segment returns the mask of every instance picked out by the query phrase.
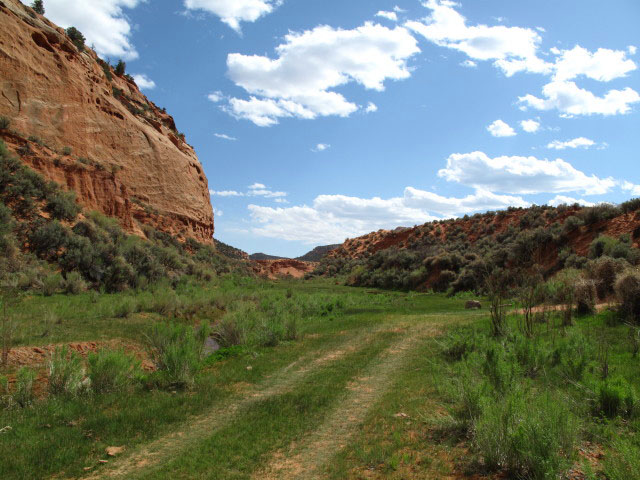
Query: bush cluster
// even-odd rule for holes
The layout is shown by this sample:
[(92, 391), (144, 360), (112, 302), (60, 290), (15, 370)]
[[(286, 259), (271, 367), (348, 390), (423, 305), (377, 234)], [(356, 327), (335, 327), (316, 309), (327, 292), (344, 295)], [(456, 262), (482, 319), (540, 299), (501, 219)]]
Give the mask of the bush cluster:
[[(177, 282), (182, 276), (191, 275), (203, 281), (211, 280), (214, 276), (240, 268), (240, 264), (220, 255), (214, 248), (191, 240), (184, 244), (167, 234), (145, 227), (147, 241), (125, 234), (116, 221), (96, 212), (86, 212), (84, 220), (76, 221), (80, 209), (76, 202), (74, 192), (63, 192), (56, 184), (49, 182), (8, 153), (4, 144), (0, 142), (0, 248), (7, 254), (0, 262), (0, 277), (13, 273), (24, 275), (26, 264), (37, 264), (38, 259), (56, 264), (63, 276), (43, 273), (35, 282), (19, 281), (26, 286), (36, 283), (48, 295), (63, 291), (72, 293), (82, 291), (88, 286), (112, 292), (133, 288), (143, 288), (161, 279)], [(35, 258), (27, 258), (15, 248), (21, 244), (27, 246)], [(43, 218), (38, 214), (41, 208), (47, 212), (49, 218)]]
[[(541, 393), (529, 388), (524, 378), (544, 374), (564, 376), (567, 363), (575, 361), (576, 348), (575, 343), (584, 341), (583, 337), (579, 340), (567, 338), (555, 345), (513, 333), (499, 342), (481, 333), (468, 329), (449, 337), (442, 346), (442, 353), (454, 366), (455, 372), (452, 376), (455, 387), (453, 391), (454, 403), (451, 413), (458, 426), (469, 433), (473, 448), (486, 468), (492, 471), (504, 471), (512, 478), (529, 478), (536, 479), (555, 478), (571, 465), (579, 431), (577, 419), (565, 402), (551, 393)], [(587, 362), (591, 362), (593, 351), (589, 350)]]
[(85, 45), (86, 40), (83, 34), (75, 27), (71, 26), (66, 29), (66, 33), (72, 42), (80, 52), (84, 51)]
[(418, 227), (404, 248), (393, 247), (377, 250), (374, 243), (364, 243), (364, 252), (357, 259), (335, 256), (323, 258), (313, 275), (344, 276), (351, 285), (404, 290), (431, 290), (455, 294), (464, 290), (487, 294), (486, 284), (487, 276), (497, 268), (514, 271), (512, 287), (517, 285), (517, 272), (533, 270), (536, 266), (544, 265), (543, 275), (548, 278), (557, 271), (556, 267), (549, 269), (548, 260), (557, 253), (557, 268), (584, 269), (587, 273), (576, 294), (580, 301), (579, 308), (581, 312), (592, 311), (592, 280), (595, 284), (599, 300), (612, 296), (616, 276), (627, 266), (640, 264), (640, 251), (633, 247), (633, 237), (627, 234), (615, 239), (602, 235), (593, 240), (588, 258), (578, 255), (565, 246), (569, 235), (578, 228), (596, 229), (603, 222), (623, 214), (635, 212), (640, 208), (640, 198), (617, 206), (605, 205), (586, 207), (562, 205), (556, 208), (545, 206), (534, 206), (519, 216), (519, 222), (512, 222), (503, 230), (497, 233), (494, 223), (497, 217), (506, 217), (520, 209), (509, 209), (503, 212), (489, 212), (461, 219), (437, 221)]

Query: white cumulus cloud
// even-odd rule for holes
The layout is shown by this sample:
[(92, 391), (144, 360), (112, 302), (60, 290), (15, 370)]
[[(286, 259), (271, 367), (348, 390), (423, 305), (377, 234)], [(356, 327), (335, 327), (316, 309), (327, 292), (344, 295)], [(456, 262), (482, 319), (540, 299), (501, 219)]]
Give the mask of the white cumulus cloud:
[(207, 95), (208, 100), (214, 103), (218, 103), (222, 101), (225, 97), (223, 93), (220, 91), (215, 91)]
[(539, 110), (549, 110), (556, 109), (566, 115), (588, 115), (599, 114), (604, 116), (629, 113), (633, 104), (640, 101), (640, 94), (628, 87), (622, 90), (611, 90), (601, 97), (595, 95), (590, 91), (580, 88), (573, 82), (554, 81), (544, 86), (542, 91), (544, 98), (539, 98), (529, 94), (518, 99), (524, 108), (529, 107)]
[(380, 11), (376, 13), (376, 16), (388, 19), (389, 20), (396, 22), (398, 20), (397, 13), (394, 11)]
[(230, 54), (227, 59), (228, 75), (234, 83), (251, 95), (248, 99), (231, 98), (226, 110), (237, 118), (249, 119), (259, 126), (268, 126), (276, 124), (280, 118), (293, 117), (306, 119), (334, 115), (345, 117), (360, 109), (357, 105), (331, 89), (354, 82), (368, 89), (383, 91), (385, 80), (401, 80), (410, 77), (411, 73), (407, 61), (420, 51), (416, 40), (405, 28), (397, 27), (391, 29), (374, 23), (366, 23), (360, 27), (351, 30), (337, 29), (327, 26), (320, 26), (308, 31), (287, 34), (283, 43), (276, 48), (277, 58), (256, 55)]
[(555, 50), (559, 56), (556, 60), (554, 67), (554, 81), (568, 81), (582, 75), (597, 81), (607, 82), (617, 78), (624, 77), (630, 72), (637, 68), (636, 64), (631, 60), (626, 58), (627, 52), (600, 48), (593, 53), (580, 46), (576, 46), (570, 50)]
[[(542, 110), (558, 109), (562, 117), (593, 114), (612, 115), (628, 113), (632, 104), (640, 101), (638, 93), (629, 87), (619, 90), (611, 90), (601, 98), (589, 90), (578, 87), (572, 80), (583, 77), (602, 82), (624, 77), (638, 68), (635, 62), (627, 57), (636, 53), (636, 47), (628, 47), (626, 51), (600, 48), (592, 52), (578, 45), (571, 49), (563, 50), (554, 47), (548, 52), (540, 52), (541, 35), (545, 30), (518, 27), (475, 25), (469, 24), (466, 18), (457, 11), (458, 3), (448, 0), (427, 0), (422, 4), (432, 12), (423, 21), (408, 21), (405, 26), (437, 45), (457, 50), (470, 57), (461, 65), (472, 66), (477, 61), (490, 61), (508, 77), (520, 72), (536, 73), (551, 76), (550, 82), (543, 88), (543, 99), (530, 94), (519, 98), (523, 108), (530, 107)], [(553, 61), (543, 60), (546, 55)]]
[(86, 38), (88, 45), (93, 45), (97, 53), (103, 57), (121, 58), (125, 60), (132, 60), (138, 58), (138, 54), (131, 40), (132, 27), (124, 9), (133, 9), (145, 0), (102, 0), (98, 1), (76, 0), (46, 0), (45, 4), (47, 17), (63, 28), (73, 26), (83, 33)]
[(590, 207), (595, 205), (595, 203), (587, 201), (583, 199), (576, 199), (576, 198), (559, 195), (548, 201), (548, 205), (556, 207), (562, 204), (571, 205), (578, 204), (586, 207)]
[(363, 198), (340, 195), (321, 195), (315, 198), (311, 206), (306, 205), (278, 208), (249, 205), (250, 213), (255, 225), (252, 230), (254, 234), (273, 238), (311, 243), (339, 243), (350, 237), (356, 237), (382, 228), (389, 229), (428, 222), (442, 217), (510, 206), (529, 206), (528, 202), (519, 197), (497, 195), (484, 191), (480, 191), (462, 198), (446, 197), (411, 187), (406, 187), (402, 196), (384, 199), (378, 197), (370, 198)]
[(446, 167), (438, 172), (439, 177), (468, 186), (489, 191), (517, 194), (580, 192), (587, 195), (606, 194), (616, 185), (616, 181), (611, 178), (600, 178), (594, 175), (588, 175), (576, 169), (570, 164), (562, 159), (550, 160), (532, 157), (512, 156), (504, 156), (491, 158), (484, 153), (479, 151), (463, 154), (456, 153), (449, 156)]
[(213, 196), (228, 197), (262, 197), (275, 199), (287, 197), (287, 192), (277, 191), (273, 191), (265, 185), (261, 183), (255, 183), (247, 187), (247, 192), (241, 192), (234, 190), (228, 190), (218, 191), (210, 190), (210, 194)]
[(236, 141), (237, 139), (237, 138), (230, 136), (226, 134), (216, 133), (214, 133), (214, 136), (221, 139), (231, 141)]
[(587, 149), (595, 145), (595, 143), (593, 140), (583, 137), (579, 137), (574, 139), (566, 141), (561, 141), (557, 140), (550, 142), (547, 146), (548, 149), (563, 150), (569, 148), (574, 149), (579, 148), (583, 148)]
[(244, 196), (244, 193), (236, 191), (230, 190), (220, 191), (210, 190), (209, 192), (211, 196), (232, 197), (237, 197)]
[(533, 29), (516, 27), (477, 25), (468, 25), (466, 18), (455, 9), (458, 4), (447, 0), (428, 0), (422, 4), (431, 10), (431, 14), (423, 21), (407, 21), (406, 26), (430, 41), (440, 46), (457, 50), (464, 53), (473, 60), (488, 61), (490, 60), (509, 77), (521, 71), (540, 73), (548, 73), (551, 68), (550, 64), (539, 58), (537, 53), (541, 39), (540, 34)]
[(509, 137), (517, 135), (514, 129), (509, 125), (505, 122), (500, 119), (498, 119), (488, 126), (487, 129), (491, 134), (492, 136), (497, 137)]
[(141, 90), (148, 89), (154, 89), (156, 86), (155, 82), (149, 78), (148, 77), (147, 75), (143, 74), (134, 74), (133, 77), (135, 82)]
[(202, 10), (213, 14), (219, 17), (226, 24), (234, 30), (240, 33), (241, 27), (241, 22), (254, 22), (263, 16), (269, 14), (278, 6), (283, 2), (279, 0), (184, 0), (184, 6), (189, 10)]
[(377, 105), (372, 102), (369, 102), (365, 110), (366, 113), (372, 113), (377, 111), (378, 109)]
[(629, 192), (630, 195), (636, 196), (640, 196), (640, 185), (637, 185), (627, 181), (623, 181), (621, 184), (621, 187), (623, 191)]
[(322, 152), (330, 148), (331, 146), (332, 145), (322, 143), (318, 143), (312, 150), (312, 151), (317, 152)]
[(286, 192), (278, 191), (273, 191), (263, 184), (259, 183), (254, 183), (248, 187), (247, 196), (259, 196), (269, 198), (280, 198), (285, 197), (288, 195)]
[(520, 122), (521, 127), (525, 132), (530, 133), (535, 133), (540, 130), (540, 126), (541, 126), (539, 122), (531, 119), (527, 119), (529, 120), (524, 120)]
[(467, 59), (460, 63), (461, 66), (468, 68), (475, 68), (477, 67), (477, 63), (469, 59)]

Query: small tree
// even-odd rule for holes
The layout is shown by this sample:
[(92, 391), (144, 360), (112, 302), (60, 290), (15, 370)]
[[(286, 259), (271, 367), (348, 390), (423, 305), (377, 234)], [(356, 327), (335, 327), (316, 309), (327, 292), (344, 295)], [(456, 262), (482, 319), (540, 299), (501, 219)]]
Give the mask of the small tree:
[(541, 290), (539, 286), (542, 281), (542, 275), (537, 271), (527, 271), (522, 274), (518, 291), (518, 302), (522, 310), (522, 320), (521, 329), (525, 335), (529, 337), (533, 336), (534, 330), (534, 309), (542, 300)]
[(618, 276), (615, 285), (616, 294), (620, 303), (620, 312), (630, 321), (638, 323), (640, 320), (640, 271), (636, 269), (624, 272)]
[(0, 290), (0, 316), (0, 332), (2, 345), (1, 358), (1, 364), (6, 367), (8, 363), (8, 356), (12, 346), (13, 336), (15, 325), (9, 315), (7, 310), (10, 304), (13, 304), (19, 302), (20, 298), (18, 289), (12, 286), (3, 286)]
[(32, 3), (31, 7), (34, 11), (40, 15), (44, 15), (45, 11), (44, 7), (43, 0), (36, 0)]
[(581, 277), (574, 282), (574, 298), (577, 314), (584, 315), (596, 313), (596, 305), (597, 297), (595, 281)]
[(126, 63), (122, 60), (120, 59), (117, 64), (115, 68), (115, 71), (116, 75), (121, 76), (123, 76), (125, 74), (126, 68)]
[(66, 29), (66, 33), (69, 37), (74, 45), (78, 48), (79, 51), (83, 51), (85, 47), (85, 38), (83, 34), (78, 30), (72, 26)]
[(562, 326), (565, 327), (573, 325), (573, 317), (575, 301), (575, 285), (579, 272), (575, 270), (566, 269), (557, 276), (557, 287), (556, 300), (561, 304), (562, 320)]
[(504, 270), (496, 268), (486, 276), (485, 285), (490, 302), (491, 326), (492, 334), (497, 337), (503, 336), (506, 332), (506, 318), (507, 306), (505, 302), (508, 296), (508, 288), (509, 282), (507, 273)]

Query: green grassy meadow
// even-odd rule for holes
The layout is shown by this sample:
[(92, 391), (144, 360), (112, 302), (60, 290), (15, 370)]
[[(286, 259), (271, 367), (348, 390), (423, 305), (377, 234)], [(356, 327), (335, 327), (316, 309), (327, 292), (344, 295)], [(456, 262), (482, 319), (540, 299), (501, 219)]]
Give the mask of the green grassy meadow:
[[(6, 315), (14, 322), (14, 347), (19, 348), (65, 343), (121, 341), (123, 345), (137, 345), (136, 353), (144, 357), (145, 343), (154, 325), (168, 321), (184, 326), (210, 325), (223, 348), (201, 361), (192, 385), (185, 387), (159, 381), (151, 371), (141, 372), (129, 388), (103, 393), (91, 391), (56, 396), (36, 386), (36, 397), (30, 406), (0, 409), (0, 442), (0, 478), (185, 478), (211, 479), (288, 478), (506, 478), (585, 478), (638, 479), (640, 414), (636, 392), (640, 392), (639, 359), (634, 354), (633, 328), (616, 321), (609, 311), (576, 319), (573, 326), (564, 327), (553, 318), (537, 325), (532, 338), (519, 332), (517, 314), (510, 314), (508, 335), (498, 339), (491, 337), (488, 311), (464, 310), (465, 296), (449, 297), (440, 294), (392, 292), (342, 286), (329, 279), (266, 281), (230, 275), (206, 283), (187, 278), (174, 289), (161, 285), (142, 292), (40, 296), (35, 294), (8, 306)], [(9, 393), (15, 389), (18, 366), (12, 364), (1, 373), (10, 379)], [(46, 378), (47, 364), (30, 366)], [(124, 447), (116, 456), (106, 455), (107, 447)], [(224, 344), (240, 337), (239, 345)]]

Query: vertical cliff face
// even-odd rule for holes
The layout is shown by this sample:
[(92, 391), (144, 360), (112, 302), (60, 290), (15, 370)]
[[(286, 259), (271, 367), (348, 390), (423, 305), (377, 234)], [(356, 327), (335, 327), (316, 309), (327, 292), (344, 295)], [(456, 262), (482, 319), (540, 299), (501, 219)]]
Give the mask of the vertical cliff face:
[(0, 0), (0, 114), (11, 121), (10, 129), (0, 133), (5, 142), (31, 166), (49, 178), (77, 192), (79, 202), (84, 206), (118, 218), (126, 230), (142, 235), (142, 225), (147, 224), (181, 238), (192, 238), (211, 244), (214, 226), (207, 180), (202, 167), (193, 149), (176, 130), (173, 119), (144, 97), (130, 77), (118, 76), (89, 49), (80, 52), (61, 29), (16, 0)]

